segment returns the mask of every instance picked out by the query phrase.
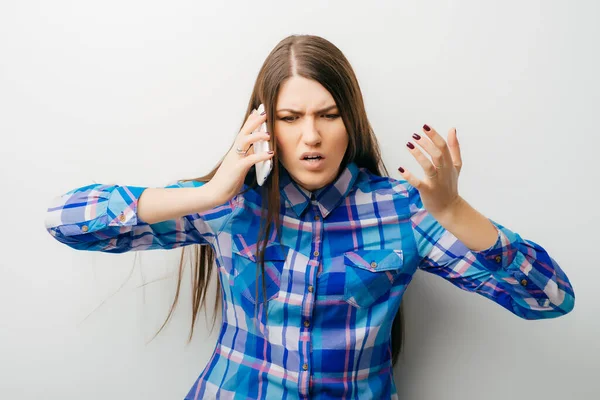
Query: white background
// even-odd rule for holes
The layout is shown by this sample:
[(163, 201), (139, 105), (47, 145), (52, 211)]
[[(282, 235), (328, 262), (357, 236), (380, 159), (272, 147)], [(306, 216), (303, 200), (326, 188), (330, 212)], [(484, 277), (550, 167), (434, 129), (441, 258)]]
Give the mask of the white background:
[(191, 313), (188, 272), (175, 318), (154, 341), (147, 343), (166, 317), (174, 292), (180, 250), (120, 254), (77, 252), (53, 240), (44, 229), (45, 210), (53, 196), (93, 182), (157, 186), (207, 173), (228, 149), (239, 127), (260, 65), (277, 42), (289, 34), (306, 33), (321, 35), (340, 47), (354, 67), (364, 95), (369, 118), (377, 134), (390, 174), (399, 179), (398, 165), (423, 176), (404, 144), (425, 122), (444, 133), (456, 125), (464, 162), (459, 191), (480, 212), (545, 247), (566, 271), (576, 291), (575, 311), (555, 320), (524, 321), (481, 296), (466, 293), (439, 278), (419, 271), (405, 297), (407, 316), (406, 349), (395, 372), (400, 399), (596, 399), (599, 391), (600, 325), (598, 229), (599, 137), (597, 114), (600, 105), (598, 1), (529, 1), (267, 2), (133, 1), (2, 0), (0, 7), (0, 205), (2, 212), (0, 274), (0, 399), (182, 399), (206, 364), (216, 341), (219, 325), (209, 332), (212, 313), (200, 316), (192, 343), (186, 346)]

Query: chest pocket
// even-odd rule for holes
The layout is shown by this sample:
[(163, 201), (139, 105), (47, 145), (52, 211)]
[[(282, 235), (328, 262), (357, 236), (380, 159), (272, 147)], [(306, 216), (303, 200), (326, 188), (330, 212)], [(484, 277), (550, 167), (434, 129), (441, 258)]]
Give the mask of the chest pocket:
[[(234, 277), (234, 284), (235, 288), (242, 296), (253, 304), (264, 303), (263, 293), (262, 278), (257, 256), (257, 244), (246, 245), (241, 234), (234, 237), (234, 245), (232, 249), (232, 265), (235, 272)], [(280, 287), (281, 276), (287, 255), (288, 248), (278, 243), (269, 243), (265, 250), (265, 279), (266, 297), (267, 301), (275, 299), (278, 295)], [(256, 293), (258, 287), (258, 297)]]
[(345, 277), (344, 300), (355, 307), (362, 308), (367, 308), (389, 291), (399, 275), (403, 272), (404, 262), (404, 255), (402, 250), (382, 249), (378, 250), (358, 250), (344, 253)]

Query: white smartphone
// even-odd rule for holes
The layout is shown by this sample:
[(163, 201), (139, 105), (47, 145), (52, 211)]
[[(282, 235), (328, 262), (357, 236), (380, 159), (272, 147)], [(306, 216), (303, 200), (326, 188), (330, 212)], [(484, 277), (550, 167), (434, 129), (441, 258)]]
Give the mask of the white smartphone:
[[(264, 184), (272, 169), (272, 159), (267, 160), (259, 162), (255, 164), (255, 168), (257, 181), (260, 186)], [(262, 154), (270, 151), (270, 145), (269, 141), (260, 140), (253, 144), (255, 154)], [(267, 132), (267, 125), (264, 121), (259, 128), (254, 132)], [(259, 114), (264, 111), (264, 106), (261, 104), (258, 109)]]

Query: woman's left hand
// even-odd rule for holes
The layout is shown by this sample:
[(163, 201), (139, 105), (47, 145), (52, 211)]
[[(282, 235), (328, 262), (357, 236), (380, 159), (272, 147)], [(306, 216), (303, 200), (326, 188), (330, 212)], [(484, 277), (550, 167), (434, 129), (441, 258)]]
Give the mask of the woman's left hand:
[(458, 178), (462, 165), (460, 150), (455, 127), (448, 131), (448, 145), (441, 135), (425, 124), (422, 129), (426, 137), (414, 133), (413, 137), (416, 143), (430, 155), (431, 160), (428, 159), (421, 149), (417, 147), (410, 141), (406, 144), (412, 154), (424, 170), (426, 177), (422, 180), (418, 179), (408, 171), (405, 171), (402, 167), (398, 169), (404, 178), (419, 191), (425, 209), (436, 219), (440, 218), (451, 212), (462, 200), (458, 193)]

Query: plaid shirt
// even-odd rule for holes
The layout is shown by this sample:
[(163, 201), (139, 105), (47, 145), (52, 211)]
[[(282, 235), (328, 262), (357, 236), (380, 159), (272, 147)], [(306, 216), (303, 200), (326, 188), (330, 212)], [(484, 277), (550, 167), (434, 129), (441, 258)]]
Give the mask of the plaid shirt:
[[(405, 181), (375, 175), (351, 162), (334, 182), (312, 193), (298, 186), (282, 168), (281, 184), (282, 243), (269, 242), (265, 256), (266, 302), (262, 294), (262, 278), (257, 279), (255, 251), (260, 220), (261, 196), (255, 191), (249, 191), (209, 211), (149, 225), (137, 217), (137, 202), (145, 187), (94, 184), (73, 190), (55, 199), (48, 210), (46, 227), (55, 239), (75, 249), (117, 253), (153, 249), (169, 249), (196, 243), (209, 245), (214, 249), (222, 288), (223, 320), (218, 340), (210, 359), (185, 399), (219, 398), (224, 399), (398, 399), (391, 364), (391, 326), (405, 291), (417, 268), (440, 276), (459, 288), (485, 297), (523, 319), (555, 318), (568, 313), (574, 306), (573, 288), (564, 272), (541, 246), (492, 221), (498, 232), (496, 244), (483, 251), (471, 251), (452, 234), (441, 226), (424, 208), (418, 191)], [(195, 187), (203, 184), (193, 181), (177, 183), (166, 187)], [(264, 307), (268, 309), (268, 324), (265, 324)]]

